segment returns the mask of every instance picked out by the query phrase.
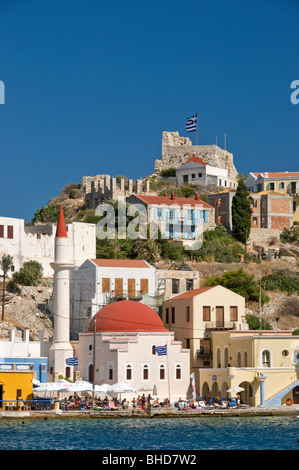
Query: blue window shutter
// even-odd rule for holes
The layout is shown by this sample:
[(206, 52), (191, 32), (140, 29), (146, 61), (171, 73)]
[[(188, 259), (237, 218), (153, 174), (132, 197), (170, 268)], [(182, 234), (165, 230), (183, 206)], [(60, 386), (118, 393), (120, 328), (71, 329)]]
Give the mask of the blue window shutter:
[(208, 222), (208, 213), (205, 209), (204, 214), (204, 222)]
[(178, 219), (177, 215), (177, 211), (175, 209), (174, 212), (174, 223), (177, 223)]
[(194, 210), (192, 210), (191, 213), (192, 220), (192, 224), (195, 224), (196, 222), (196, 216), (195, 218), (196, 214)]
[(156, 207), (154, 210), (154, 220), (157, 221), (158, 217), (158, 210)]
[(162, 209), (162, 221), (166, 220), (165, 219), (165, 209)]

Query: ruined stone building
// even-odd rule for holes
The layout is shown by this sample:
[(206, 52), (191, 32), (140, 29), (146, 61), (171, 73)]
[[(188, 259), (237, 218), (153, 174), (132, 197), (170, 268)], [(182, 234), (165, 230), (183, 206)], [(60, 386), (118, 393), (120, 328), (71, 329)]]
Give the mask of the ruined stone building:
[[(207, 166), (225, 170), (225, 174), (221, 175), (224, 181), (224, 175), (228, 187), (237, 187), (237, 176), (238, 174), (233, 161), (233, 155), (227, 151), (222, 149), (216, 145), (192, 145), (190, 138), (181, 137), (178, 132), (168, 132), (164, 131), (162, 138), (162, 158), (155, 160), (155, 172), (158, 176), (161, 171), (170, 168), (176, 168), (180, 167), (188, 161), (192, 157), (196, 156), (203, 160)], [(220, 184), (224, 186), (226, 184)]]
[(116, 200), (120, 199), (124, 201), (133, 194), (141, 194), (146, 195), (150, 194), (150, 190), (149, 181), (140, 179), (133, 181), (132, 179), (122, 178), (117, 179), (108, 175), (97, 175), (93, 177), (84, 176), (81, 180), (81, 187), (83, 188), (85, 197), (85, 204), (86, 208), (95, 209), (99, 204), (108, 202), (106, 200)]

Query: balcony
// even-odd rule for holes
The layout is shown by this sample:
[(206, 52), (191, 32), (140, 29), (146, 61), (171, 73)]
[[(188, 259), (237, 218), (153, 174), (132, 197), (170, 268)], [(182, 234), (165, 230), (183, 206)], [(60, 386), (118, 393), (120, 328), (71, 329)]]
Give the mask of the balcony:
[(205, 324), (205, 328), (211, 330), (230, 330), (237, 329), (237, 322), (235, 321), (212, 321), (210, 322), (206, 322)]
[(201, 358), (211, 358), (212, 356), (212, 351), (210, 347), (205, 347), (201, 346), (199, 350), (196, 351), (196, 356), (198, 359)]

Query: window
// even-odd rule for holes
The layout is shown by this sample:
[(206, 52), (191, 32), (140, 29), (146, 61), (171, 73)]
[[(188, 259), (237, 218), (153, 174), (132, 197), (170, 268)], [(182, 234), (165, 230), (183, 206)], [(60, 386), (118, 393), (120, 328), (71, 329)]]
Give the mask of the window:
[(190, 308), (188, 305), (186, 308), (186, 322), (190, 322)]
[(112, 381), (113, 379), (113, 367), (112, 365), (108, 365), (108, 380)]
[(154, 344), (152, 347), (152, 355), (156, 355), (156, 347)]
[(126, 380), (132, 380), (132, 367), (131, 365), (127, 365), (126, 370)]
[(202, 177), (202, 173), (198, 173), (198, 176), (199, 178)]
[(4, 238), (4, 225), (0, 225), (0, 238)]
[(282, 357), (288, 357), (289, 355), (289, 351), (286, 349), (285, 348), (282, 352)]
[(193, 288), (194, 284), (194, 280), (192, 279), (186, 279), (186, 291), (194, 289)]
[(9, 239), (13, 239), (13, 226), (7, 226), (7, 238)]
[(166, 376), (166, 374), (165, 365), (161, 364), (163, 365), (160, 365), (159, 370), (159, 376), (160, 380), (165, 380)]
[(210, 306), (203, 306), (203, 321), (210, 321)]
[(179, 283), (180, 283), (179, 279), (172, 279), (172, 294), (178, 294), (179, 292)]
[(167, 325), (169, 322), (169, 308), (166, 308), (166, 316), (165, 321)]
[(149, 369), (148, 365), (144, 365), (143, 368), (143, 380), (149, 380)]
[(176, 364), (175, 372), (176, 380), (181, 380), (182, 376), (182, 371), (181, 366), (179, 363), (177, 366)]
[(270, 182), (268, 186), (269, 190), (274, 190), (275, 188), (275, 183), (274, 182)]
[(231, 306), (230, 309), (230, 321), (238, 321), (238, 307), (236, 306)]
[(257, 225), (257, 217), (253, 217), (253, 225)]
[(279, 186), (281, 190), (282, 189), (285, 189), (285, 182), (280, 182)]
[(270, 351), (268, 350), (264, 350), (262, 353), (262, 367), (270, 367)]
[(190, 339), (188, 338), (186, 338), (186, 349), (190, 349)]
[(297, 207), (297, 205), (296, 201), (293, 201), (293, 212), (295, 212)]
[(175, 323), (175, 309), (173, 306), (171, 310), (172, 319), (172, 323)]
[(192, 179), (195, 179), (196, 175), (194, 174), (192, 174)]

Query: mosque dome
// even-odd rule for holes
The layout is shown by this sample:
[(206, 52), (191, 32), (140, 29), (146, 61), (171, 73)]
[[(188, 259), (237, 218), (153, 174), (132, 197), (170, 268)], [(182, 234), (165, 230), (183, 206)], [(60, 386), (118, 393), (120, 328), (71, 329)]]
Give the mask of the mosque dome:
[(119, 301), (106, 305), (99, 310), (91, 321), (87, 332), (94, 332), (94, 319), (96, 319), (96, 332), (163, 332), (170, 331), (165, 329), (162, 321), (156, 311), (146, 305), (136, 301), (125, 300), (123, 301)]

